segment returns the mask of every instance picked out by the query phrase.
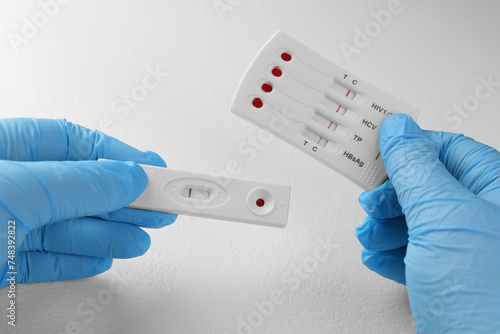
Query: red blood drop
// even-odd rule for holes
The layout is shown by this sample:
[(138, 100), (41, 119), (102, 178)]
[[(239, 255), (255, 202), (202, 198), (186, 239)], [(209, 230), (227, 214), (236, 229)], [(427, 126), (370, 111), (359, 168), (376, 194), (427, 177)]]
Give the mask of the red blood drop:
[(258, 200), (257, 198), (256, 204), (259, 208), (260, 207), (264, 206), (265, 202), (264, 200), (259, 198)]
[(264, 83), (262, 86), (262, 90), (267, 93), (271, 92), (273, 90), (273, 86), (272, 85), (268, 83)]
[(263, 103), (261, 99), (259, 98), (254, 98), (252, 102), (253, 106), (256, 108), (261, 108), (263, 105)]
[(276, 77), (280, 77), (282, 74), (282, 72), (280, 68), (278, 67), (274, 67), (272, 70), (272, 74)]
[(292, 59), (292, 56), (288, 53), (285, 52), (281, 54), (281, 57), (283, 60), (288, 62), (289, 61)]

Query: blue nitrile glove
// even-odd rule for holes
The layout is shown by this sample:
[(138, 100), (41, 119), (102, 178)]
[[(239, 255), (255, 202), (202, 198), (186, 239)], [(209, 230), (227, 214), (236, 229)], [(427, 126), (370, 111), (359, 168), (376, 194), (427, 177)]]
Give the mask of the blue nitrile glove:
[[(0, 119), (0, 288), (10, 284), (10, 272), (16, 271), (15, 282), (26, 283), (74, 279), (92, 276), (103, 272), (110, 268), (113, 258), (129, 258), (141, 255), (150, 247), (150, 236), (139, 227), (157, 228), (173, 223), (177, 215), (124, 208), (139, 196), (147, 185), (147, 176), (137, 163), (166, 166), (164, 161), (154, 152), (142, 152), (100, 132), (87, 129), (62, 120), (34, 119)], [(13, 245), (15, 241), (15, 267), (10, 267), (8, 247)], [(94, 161), (100, 158), (128, 161)], [(15, 224), (15, 240), (12, 236), (13, 226)], [(14, 247), (10, 247), (11, 255)]]
[(410, 304), (418, 333), (498, 333), (500, 329), (499, 317), (500, 311), (499, 241), (500, 211), (500, 174), (499, 152), (493, 148), (477, 142), (470, 138), (457, 134), (421, 130), (409, 116), (399, 114), (387, 117), (380, 130), (380, 151), (390, 180), (371, 192), (360, 194), (360, 204), (369, 215), (356, 230), (357, 237), (365, 248), (362, 253), (362, 261), (367, 267), (381, 275), (407, 286)]

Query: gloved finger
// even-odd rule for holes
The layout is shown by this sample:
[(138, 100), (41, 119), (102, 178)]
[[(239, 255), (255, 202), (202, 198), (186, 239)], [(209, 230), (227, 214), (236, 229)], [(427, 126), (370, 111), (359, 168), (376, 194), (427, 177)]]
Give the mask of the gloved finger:
[(139, 163), (165, 167), (165, 162), (156, 153), (147, 151), (143, 152), (136, 149), (112, 137), (108, 136), (97, 130), (91, 130), (64, 120), (39, 119), (31, 118), (14, 118), (10, 119), (0, 119), (0, 159), (20, 161), (52, 161), (75, 160), (96, 160), (101, 158), (125, 161), (134, 161)]
[[(0, 175), (0, 196), (3, 200), (5, 205), (14, 213), (20, 224), (26, 232), (45, 224), (70, 218), (96, 215), (117, 210), (129, 204), (143, 192), (147, 184), (147, 177), (143, 169), (133, 162), (106, 161), (56, 162), (23, 162), (1, 161), (2, 171)], [(29, 223), (34, 226), (22, 226)]]
[[(61, 122), (65, 122), (65, 127), (68, 139), (68, 160), (79, 160), (98, 159), (102, 158), (134, 162), (162, 167), (166, 167), (165, 161), (156, 153), (149, 151), (142, 152), (112, 137), (106, 135), (98, 131), (92, 130), (61, 120)], [(156, 228), (168, 225), (175, 221), (176, 215), (143, 210), (134, 210), (125, 208), (117, 211), (108, 213), (100, 218), (109, 220), (130, 223), (145, 227), (152, 227)]]
[(70, 280), (84, 278), (94, 276), (104, 272), (110, 268), (113, 260), (109, 258), (103, 258), (64, 254), (45, 252), (20, 252), (17, 258), (17, 269), (16, 282), (21, 283), (34, 283), (51, 281)]
[(396, 192), (390, 180), (386, 180), (382, 185), (369, 192), (360, 193), (359, 202), (361, 206), (369, 216), (378, 219), (382, 219), (395, 218), (403, 215), (401, 207), (398, 201)]
[[(61, 120), (18, 118), (20, 119), (0, 119), (0, 159), (23, 161), (32, 160), (38, 161), (43, 160), (89, 160), (102, 158), (134, 162), (162, 167), (166, 167), (164, 160), (156, 153), (148, 151), (142, 152), (114, 138), (97, 131), (92, 130)], [(125, 210), (126, 211), (111, 214), (105, 219), (127, 222), (133, 222), (138, 225), (145, 226), (160, 227), (173, 222), (175, 217), (149, 211)]]
[(20, 251), (40, 251), (97, 257), (118, 258), (130, 258), (142, 255), (149, 249), (151, 242), (149, 235), (137, 226), (116, 222), (110, 222), (94, 218), (82, 217), (56, 222), (31, 231), (26, 241), (21, 244)]
[(365, 248), (372, 251), (384, 251), (396, 249), (406, 246), (408, 243), (408, 228), (404, 216), (396, 218), (384, 220), (379, 220), (368, 216), (361, 225), (356, 228), (356, 235), (358, 239), (363, 246)]
[[(160, 228), (171, 224), (176, 221), (177, 215), (173, 214), (153, 211), (125, 208), (115, 211), (95, 216), (110, 221), (114, 221), (133, 224), (138, 226), (150, 228)], [(152, 158), (156, 157), (156, 159), (152, 159), (152, 162), (147, 164), (163, 167), (167, 167), (162, 158), (153, 152), (147, 152)]]
[(175, 214), (165, 213), (161, 212), (142, 210), (138, 209), (124, 208), (113, 212), (97, 215), (96, 217), (110, 221), (122, 222), (148, 228), (161, 228), (171, 224), (176, 221), (177, 215)]
[[(441, 162), (438, 155), (439, 149), (436, 144), (428, 138), (411, 117), (403, 114), (395, 114), (386, 118), (381, 127), (379, 137), (379, 141), (382, 158), (387, 172), (397, 194), (400, 204), (409, 224), (415, 223), (419, 220), (412, 217), (417, 217), (420, 212), (430, 205), (434, 207), (439, 206), (443, 200), (449, 205), (450, 201), (458, 206), (462, 203), (475, 198), (475, 195), (468, 190), (452, 176)], [(409, 226), (410, 230), (416, 226)]]
[(440, 151), (438, 156), (447, 169), (461, 184), (475, 194), (481, 196), (482, 198), (499, 205), (498, 189), (500, 185), (498, 181), (498, 176), (500, 173), (500, 154), (496, 149), (476, 141), (471, 138), (459, 134), (431, 131), (423, 131), (432, 142), (439, 143)]
[(401, 284), (406, 284), (404, 258), (406, 254), (406, 246), (399, 249), (381, 252), (373, 251), (364, 249), (361, 254), (363, 264), (371, 270), (384, 277)]

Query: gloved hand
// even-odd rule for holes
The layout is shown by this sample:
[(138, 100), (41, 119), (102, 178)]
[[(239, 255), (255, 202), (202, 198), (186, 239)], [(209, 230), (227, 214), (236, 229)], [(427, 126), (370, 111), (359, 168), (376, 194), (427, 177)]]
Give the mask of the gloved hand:
[(498, 333), (500, 329), (499, 315), (500, 311), (499, 241), (500, 211), (500, 174), (499, 151), (462, 135), (422, 130), (409, 116), (400, 114), (387, 117), (380, 130), (380, 145), (381, 155), (390, 179), (374, 190), (360, 195), (360, 204), (369, 215), (356, 230), (357, 237), (365, 248), (362, 253), (362, 261), (370, 269), (385, 277), (406, 285), (417, 332), (422, 333)]
[[(83, 278), (99, 274), (110, 268), (113, 258), (129, 258), (141, 255), (150, 247), (150, 236), (139, 227), (157, 228), (173, 223), (177, 215), (124, 208), (139, 196), (147, 185), (147, 175), (137, 163), (166, 166), (164, 161), (155, 153), (139, 151), (113, 138), (62, 120), (32, 119), (0, 119), (0, 288), (10, 284), (8, 272), (16, 272), (15, 281), (19, 283), (29, 283)], [(100, 158), (128, 161), (94, 161)], [(16, 257), (7, 257), (15, 253)]]

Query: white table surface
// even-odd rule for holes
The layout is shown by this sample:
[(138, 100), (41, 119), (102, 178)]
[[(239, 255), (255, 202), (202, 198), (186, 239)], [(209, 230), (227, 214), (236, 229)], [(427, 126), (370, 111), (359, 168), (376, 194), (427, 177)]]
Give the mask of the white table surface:
[[(172, 226), (151, 231), (152, 247), (142, 258), (115, 261), (110, 271), (89, 279), (18, 286), (18, 317), (15, 331), (6, 325), (5, 311), (0, 312), (0, 330), (16, 333), (72, 333), (126, 333), (408, 333), (415, 332), (405, 287), (382, 278), (361, 265), (360, 246), (353, 231), (365, 216), (358, 204), (359, 189), (323, 165), (277, 139), (268, 144), (250, 161), (238, 153), (238, 145), (258, 135), (259, 129), (229, 113), (229, 103), (242, 74), (260, 47), (277, 30), (284, 30), (334, 62), (422, 111), (418, 122), (423, 128), (459, 132), (499, 148), (500, 86), (494, 87), (490, 95), (461, 114), (453, 110), (453, 106), (473, 102), (476, 87), (491, 76), (495, 82), (500, 82), (499, 1), (400, 1), (400, 10), (360, 52), (347, 59), (340, 49), (341, 42), (353, 44), (356, 26), (360, 29), (374, 19), (371, 12), (389, 8), (390, 1), (315, 0), (311, 1), (260, 0), (132, 1), (71, 1), (51, 8), (55, 13), (44, 23), (39, 1), (8, 1), (0, 4), (0, 117), (60, 118), (103, 131), (141, 149), (157, 151), (172, 168), (204, 173), (224, 171), (229, 160), (238, 160), (244, 168), (238, 177), (289, 184), (293, 187), (289, 224), (284, 230), (182, 216)], [(169, 74), (133, 108), (117, 109), (121, 94), (129, 94), (153, 68)], [(42, 26), (20, 43), (24, 21), (33, 22), (34, 15)], [(333, 245), (327, 253), (328, 259), (314, 263), (314, 255), (327, 240)], [(264, 311), (255, 305), (269, 300), (277, 288), (283, 296)], [(219, 15), (214, 6), (218, 2), (231, 7)], [(6, 290), (0, 290), (0, 305), (6, 306)], [(254, 324), (250, 331), (241, 327), (243, 320)], [(91, 300), (98, 303), (92, 314)]]

